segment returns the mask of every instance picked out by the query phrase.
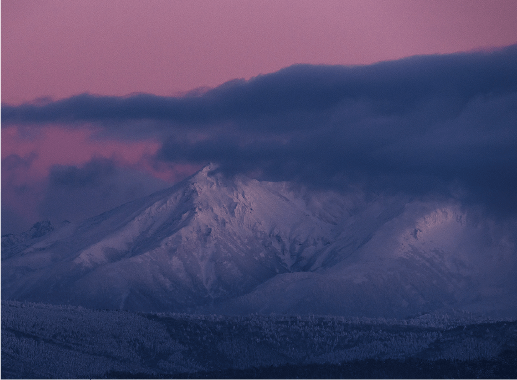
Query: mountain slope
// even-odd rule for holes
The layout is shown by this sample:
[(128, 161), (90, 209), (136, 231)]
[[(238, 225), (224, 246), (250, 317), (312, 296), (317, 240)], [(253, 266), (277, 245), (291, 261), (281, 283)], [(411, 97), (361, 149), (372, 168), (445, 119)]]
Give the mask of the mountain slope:
[(242, 177), (226, 178), (211, 165), (173, 187), (124, 205), (78, 224), (70, 223), (20, 241), (10, 236), (9, 255), (2, 254), (2, 298), (79, 305), (93, 308), (124, 309), (139, 311), (186, 311), (232, 313), (253, 312), (273, 312), (384, 316), (404, 316), (424, 311), (455, 307), (478, 311), (515, 310), (515, 239), (511, 226), (506, 228), (475, 221), (456, 205), (382, 197), (367, 200), (359, 193), (341, 194), (301, 189), (287, 183), (262, 182)]
[(307, 267), (335, 236), (333, 216), (320, 209), (318, 214), (307, 212), (303, 200), (273, 184), (244, 179), (229, 183), (219, 174), (210, 175), (214, 168), (208, 167), (189, 179), (174, 187), (120, 207), (79, 224), (67, 226), (37, 241), (14, 256), (3, 260), (3, 295), (9, 298), (67, 302), (99, 307), (161, 310), (200, 304), (245, 293), (269, 278), (297, 267)]

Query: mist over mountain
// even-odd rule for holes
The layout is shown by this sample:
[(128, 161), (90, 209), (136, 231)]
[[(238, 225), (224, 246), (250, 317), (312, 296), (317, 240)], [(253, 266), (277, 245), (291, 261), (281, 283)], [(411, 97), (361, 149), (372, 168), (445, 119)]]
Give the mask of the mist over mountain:
[(258, 181), (241, 175), (227, 176), (212, 164), (170, 188), (131, 202), (79, 223), (65, 223), (56, 227), (42, 222), (27, 234), (2, 236), (2, 299), (76, 305), (97, 309), (118, 309), (149, 312), (182, 312), (236, 314), (258, 313), (319, 314), (401, 318), (419, 313), (457, 309), (486, 314), (511, 315), (517, 311), (517, 281), (514, 274), (517, 267), (515, 221), (495, 222), (472, 208), (468, 209), (453, 201), (413, 199), (406, 196), (371, 195), (354, 188), (344, 193), (326, 190), (315, 190), (291, 183)]
[[(169, 185), (157, 178), (176, 183), (210, 162), (215, 162), (226, 175), (246, 175), (262, 181), (287, 181), (322, 190), (349, 191), (359, 188), (370, 193), (414, 198), (453, 199), (470, 209), (480, 208), (492, 219), (515, 219), (517, 215), (517, 50), (516, 44), (496, 49), (418, 56), (357, 66), (297, 64), (247, 79), (235, 79), (210, 89), (174, 96), (163, 96), (151, 93), (134, 93), (124, 96), (84, 93), (57, 100), (48, 99), (16, 105), (2, 103), (2, 136), (8, 149), (2, 161), (2, 224), (6, 231), (19, 233), (38, 220), (81, 220)], [(75, 146), (71, 155), (98, 146), (78, 160), (56, 162), (50, 153), (59, 146)], [(48, 147), (27, 151), (16, 146), (31, 140)]]

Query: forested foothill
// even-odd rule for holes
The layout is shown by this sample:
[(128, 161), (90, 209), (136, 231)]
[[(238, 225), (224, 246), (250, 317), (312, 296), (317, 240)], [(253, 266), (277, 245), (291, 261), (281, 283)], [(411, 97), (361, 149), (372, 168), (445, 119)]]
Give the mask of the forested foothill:
[(322, 316), (256, 315), (237, 316), (142, 313), (111, 310), (92, 310), (78, 307), (2, 301), (2, 378), (278, 378), (478, 378), (517, 378), (517, 320), (487, 319), (469, 313), (425, 314), (401, 320), (379, 318), (375, 319)]

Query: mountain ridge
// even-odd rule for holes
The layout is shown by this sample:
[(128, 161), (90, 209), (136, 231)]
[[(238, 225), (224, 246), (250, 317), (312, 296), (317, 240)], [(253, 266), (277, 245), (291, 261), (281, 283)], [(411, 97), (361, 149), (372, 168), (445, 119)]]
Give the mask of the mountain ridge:
[(136, 311), (163, 311), (237, 313), (249, 312), (354, 315), (394, 317), (447, 308), (465, 307), (474, 311), (504, 309), (503, 301), (514, 301), (512, 294), (517, 285), (511, 278), (515, 263), (515, 237), (496, 226), (472, 223), (470, 215), (453, 203), (428, 202), (381, 196), (368, 200), (360, 193), (341, 193), (308, 190), (283, 182), (264, 182), (242, 176), (226, 177), (213, 165), (209, 165), (185, 180), (169, 188), (123, 205), (80, 223), (69, 223), (35, 238), (12, 244), (9, 255), (2, 254), (2, 298), (83, 306), (92, 308), (125, 309)]

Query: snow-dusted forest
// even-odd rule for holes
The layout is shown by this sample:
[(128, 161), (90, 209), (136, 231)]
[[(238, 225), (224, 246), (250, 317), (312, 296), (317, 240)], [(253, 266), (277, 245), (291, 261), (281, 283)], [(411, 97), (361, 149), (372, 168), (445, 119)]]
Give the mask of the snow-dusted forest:
[(402, 320), (309, 316), (264, 315), (232, 316), (140, 313), (109, 310), (93, 310), (76, 307), (2, 301), (2, 378), (195, 377), (480, 377), (517, 377), (517, 321), (483, 319), (472, 314), (460, 313), (444, 315), (428, 314)]

